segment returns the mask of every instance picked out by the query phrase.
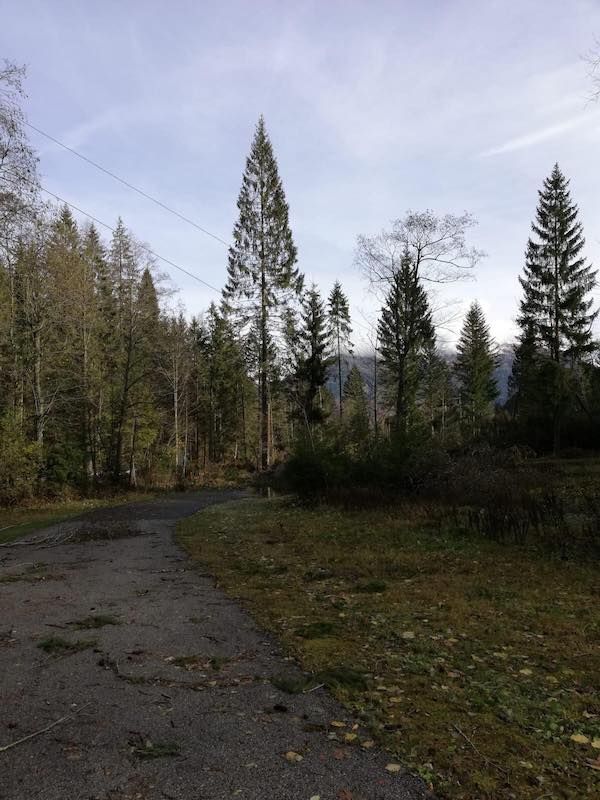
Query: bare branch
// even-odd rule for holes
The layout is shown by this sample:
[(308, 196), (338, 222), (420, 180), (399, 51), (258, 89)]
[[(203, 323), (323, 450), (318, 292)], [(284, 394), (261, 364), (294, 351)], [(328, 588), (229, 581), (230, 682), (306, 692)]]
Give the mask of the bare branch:
[(408, 211), (405, 217), (394, 221), (390, 231), (383, 230), (376, 237), (358, 236), (355, 261), (374, 288), (382, 284), (387, 287), (399, 269), (402, 256), (406, 253), (411, 257), (417, 277), (426, 282), (436, 284), (445, 284), (470, 278), (476, 266), (485, 255), (482, 251), (467, 245), (466, 232), (477, 224), (471, 214), (437, 216), (430, 209), (423, 212)]
[(596, 102), (600, 99), (600, 38), (596, 37), (593, 46), (584, 57), (584, 60), (587, 65), (589, 78), (591, 83), (591, 93), (590, 100)]

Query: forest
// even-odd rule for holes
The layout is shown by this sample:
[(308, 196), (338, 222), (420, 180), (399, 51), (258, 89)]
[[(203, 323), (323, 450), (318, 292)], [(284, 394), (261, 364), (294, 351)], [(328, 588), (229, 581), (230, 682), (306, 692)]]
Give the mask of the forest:
[[(123, 99), (135, 95), (137, 132), (147, 123), (156, 91), (171, 146), (198, 133), (174, 127), (197, 116), (212, 134), (213, 106), (193, 103), (233, 86), (222, 128), (256, 124), (250, 141), (234, 139), (241, 179), (236, 209), (237, 167), (224, 192), (224, 158), (214, 168), (220, 193), (232, 201), (232, 218), (218, 210), (223, 240), (149, 194), (154, 174), (146, 164), (159, 138), (139, 148), (145, 187), (66, 133), (61, 142), (28, 122), (26, 67), (8, 60), (0, 68), (0, 586), (3, 604), (0, 655), (3, 690), (0, 754), (6, 761), (6, 797), (125, 799), (264, 797), (345, 800), (437, 797), (441, 800), (576, 800), (600, 796), (600, 636), (598, 566), (600, 559), (600, 355), (597, 272), (588, 257), (599, 231), (584, 229), (576, 195), (586, 196), (572, 151), (598, 132), (584, 115), (565, 121), (564, 74), (555, 71), (568, 46), (550, 48), (546, 31), (571, 19), (562, 9), (534, 34), (512, 8), (514, 30), (528, 31), (518, 64), (500, 62), (510, 37), (474, 27), (466, 47), (444, 32), (470, 26), (476, 7), (419, 13), (419, 31), (439, 28), (452, 47), (446, 78), (458, 86), (462, 62), (488, 79), (482, 61), (507, 71), (512, 101), (519, 75), (531, 74), (536, 110), (528, 136), (515, 136), (518, 105), (451, 93), (434, 141), (402, 153), (402, 170), (422, 151), (419, 181), (443, 163), (464, 96), (472, 106), (468, 121), (511, 119), (505, 144), (491, 152), (514, 152), (506, 182), (526, 165), (527, 215), (519, 262), (503, 264), (503, 278), (519, 287), (512, 311), (517, 336), (501, 342), (483, 292), (491, 293), (475, 216), (514, 231), (513, 187), (498, 187), (499, 160), (477, 187), (494, 175), (498, 194), (476, 215), (460, 209), (461, 184), (451, 187), (457, 207), (441, 208), (437, 189), (426, 206), (411, 211), (409, 195), (391, 220), (364, 220), (371, 198), (350, 218), (352, 245), (345, 271), (311, 263), (298, 246), (307, 218), (318, 245), (323, 198), (297, 217), (293, 175), (306, 166), (278, 125), (275, 108), (288, 97), (290, 70), (306, 79), (306, 59), (280, 45), (280, 32), (257, 73), (247, 66), (249, 30), (286, 19), (283, 7), (246, 10), (250, 25), (213, 14), (236, 46), (213, 45), (210, 13), (193, 5), (162, 16), (145, 3), (122, 11), (127, 58), (68, 61), (88, 96), (94, 68), (127, 85), (121, 95), (97, 95), (65, 120), (86, 119), (91, 107), (109, 127), (115, 164)], [(31, 129), (61, 148), (138, 195), (222, 243), (223, 286), (200, 260), (184, 268), (138, 236), (115, 207), (113, 219), (95, 218), (98, 203), (49, 192)], [(333, 96), (347, 82), (344, 124), (371, 125), (340, 19), (354, 22), (369, 51), (364, 84), (374, 93), (383, 77), (361, 15), (319, 5), (308, 48), (321, 28), (326, 56), (339, 48), (343, 72), (314, 54), (315, 74), (330, 75)], [(432, 51), (413, 52), (385, 78), (410, 109), (412, 68), (432, 107), (449, 84), (424, 75), (443, 50), (433, 38)], [(116, 42), (113, 16), (86, 8), (76, 27), (82, 41)], [(462, 171), (487, 169), (470, 141), (421, 192)], [(389, 54), (395, 55), (417, 9), (390, 4)], [(178, 270), (215, 293), (201, 312), (177, 288)], [(304, 83), (289, 93), (291, 126), (301, 109), (323, 111)], [(34, 122), (49, 127), (68, 106), (69, 82), (62, 71), (52, 114)], [(467, 307), (448, 301), (469, 281), (481, 295)], [(356, 302), (356, 276), (376, 310), (368, 320)], [(366, 157), (353, 187), (371, 188), (373, 161)], [(523, 141), (562, 147), (550, 156), (524, 152)], [(209, 160), (205, 137), (177, 162), (186, 171), (191, 152)], [(330, 157), (319, 135), (328, 128), (317, 115), (306, 129)], [(310, 169), (304, 177), (311, 200), (325, 182)], [(174, 51), (190, 29), (190, 44), (180, 64)], [(265, 119), (253, 93), (256, 81), (267, 98)], [(600, 58), (595, 56), (591, 75), (600, 100)], [(29, 53), (39, 69), (47, 52), (32, 43)], [(383, 182), (398, 183), (388, 151)], [(387, 35), (387, 15), (364, 7)], [(342, 164), (352, 174), (361, 157), (345, 154)], [(180, 71), (190, 52), (199, 58), (191, 72)], [(320, 286), (304, 277), (312, 274), (335, 276)], [(51, 46), (62, 55), (63, 24)], [(43, 30), (50, 40), (59, 3)], [(302, 29), (295, 6), (289, 30)], [(171, 110), (190, 101), (174, 123)], [(431, 124), (424, 114), (414, 136)], [(394, 149), (406, 140), (395, 130)]]
[(371, 349), (354, 350), (353, 316), (341, 281), (328, 288), (306, 284), (291, 227), (286, 195), (265, 121), (259, 118), (244, 169), (221, 297), (202, 314), (191, 317), (177, 305), (155, 254), (119, 217), (108, 232), (66, 204), (49, 201), (41, 188), (37, 155), (29, 144), (23, 107), (25, 70), (7, 61), (0, 76), (0, 504), (13, 505), (33, 496), (92, 493), (104, 487), (181, 486), (208, 481), (211, 475), (280, 475), (304, 492), (374, 486), (394, 492), (414, 491), (440, 475), (440, 469), (479, 452), (523, 459), (546, 455), (581, 455), (600, 448), (600, 365), (594, 332), (596, 272), (586, 259), (584, 234), (567, 178), (556, 163), (541, 186), (522, 263), (506, 267), (520, 273), (521, 299), (515, 313), (520, 332), (513, 348), (507, 400), (500, 403), (496, 372), (501, 355), (478, 302), (465, 313), (455, 353), (439, 346), (438, 329), (450, 311), (438, 302), (437, 288), (473, 276), (483, 255), (469, 241), (475, 219), (467, 213), (408, 212), (376, 235), (357, 235), (354, 265), (381, 303), (379, 317), (370, 330)]

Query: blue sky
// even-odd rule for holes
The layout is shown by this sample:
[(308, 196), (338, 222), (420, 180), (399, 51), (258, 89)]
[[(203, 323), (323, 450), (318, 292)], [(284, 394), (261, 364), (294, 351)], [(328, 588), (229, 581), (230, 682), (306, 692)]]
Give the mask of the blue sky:
[[(326, 292), (337, 278), (346, 286), (359, 323), (378, 306), (352, 262), (357, 234), (373, 234), (410, 209), (460, 213), (467, 209), (480, 220), (472, 242), (488, 253), (474, 281), (452, 287), (447, 293), (465, 304), (478, 297), (500, 342), (511, 338), (519, 294), (518, 277), (541, 182), (557, 160), (570, 179), (587, 238), (586, 255), (600, 266), (600, 105), (589, 103), (590, 86), (583, 57), (600, 34), (600, 0), (476, 0), (269, 2), (156, 2), (152, 0), (77, 2), (23, 0), (5, 4), (0, 35), (1, 55), (28, 66), (26, 110), (29, 120), (228, 240), (232, 229), (242, 170), (256, 120), (263, 112), (276, 151), (287, 194), (302, 270)], [(225, 279), (226, 249), (33, 133), (45, 187), (109, 223), (120, 214), (128, 226), (154, 249), (219, 287)], [(199, 313), (216, 295), (173, 270), (168, 270), (188, 312)]]

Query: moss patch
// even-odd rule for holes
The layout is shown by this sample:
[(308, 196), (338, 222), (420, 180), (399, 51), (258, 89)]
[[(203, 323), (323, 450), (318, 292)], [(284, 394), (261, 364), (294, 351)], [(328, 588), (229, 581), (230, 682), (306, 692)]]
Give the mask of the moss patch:
[[(459, 534), (430, 523), (424, 510), (344, 512), (323, 507), (313, 511), (298, 507), (286, 498), (254, 499), (216, 506), (180, 523), (180, 540), (217, 578), (226, 591), (240, 598), (263, 626), (275, 632), (308, 673), (305, 677), (281, 676), (273, 682), (288, 691), (305, 691), (324, 682), (370, 728), (380, 744), (432, 783), (439, 796), (464, 800), (497, 800), (501, 798), (572, 800), (600, 794), (600, 751), (591, 745), (600, 738), (600, 614), (600, 576), (597, 568), (583, 564), (555, 561), (531, 552)], [(335, 626), (335, 635), (303, 636), (297, 632), (316, 629), (325, 619)], [(385, 590), (360, 591), (359, 587), (383, 585)]]
[(61, 637), (53, 636), (44, 639), (37, 643), (37, 647), (41, 649), (49, 655), (58, 656), (68, 655), (77, 652), (90, 648), (95, 647), (97, 643), (96, 640), (83, 640), (69, 641)]
[(177, 757), (180, 753), (180, 747), (178, 743), (174, 742), (153, 742), (148, 739), (135, 738), (128, 741), (132, 755), (141, 760), (150, 760), (168, 757)]
[(107, 626), (120, 625), (121, 623), (119, 619), (112, 615), (107, 615), (100, 614), (96, 615), (91, 615), (82, 619), (73, 621), (67, 624), (79, 630), (87, 630), (98, 629)]

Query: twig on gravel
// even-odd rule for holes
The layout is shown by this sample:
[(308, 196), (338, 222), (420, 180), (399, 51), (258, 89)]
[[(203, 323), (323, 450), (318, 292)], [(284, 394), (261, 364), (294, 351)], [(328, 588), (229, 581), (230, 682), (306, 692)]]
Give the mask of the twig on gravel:
[(322, 683), (308, 689), (303, 690), (302, 694), (307, 694), (315, 691), (319, 689), (324, 687), (325, 685), (326, 684)]
[(451, 726), (460, 734), (471, 747), (477, 755), (479, 755), (486, 763), (495, 768), (507, 776), (510, 772), (490, 759), (478, 749), (468, 736), (456, 725)]
[(64, 538), (60, 539), (60, 533), (52, 536), (47, 536), (40, 539), (29, 539), (0, 544), (0, 548), (8, 548), (30, 546), (39, 546), (49, 544), (49, 546), (55, 546), (61, 544), (67, 543), (69, 540)]
[(0, 753), (8, 750), (48, 731), (60, 724), (72, 718), (81, 711), (93, 703), (89, 701), (74, 711), (56, 720), (45, 727), (26, 736), (0, 747)]

